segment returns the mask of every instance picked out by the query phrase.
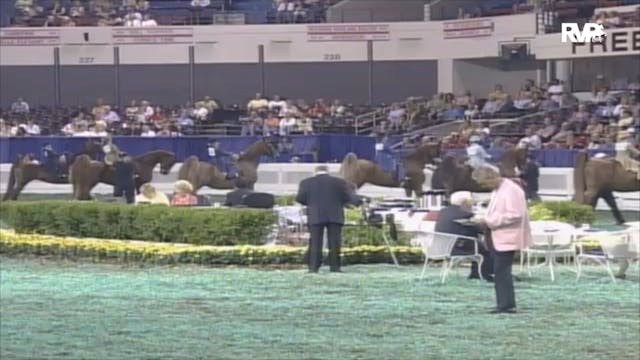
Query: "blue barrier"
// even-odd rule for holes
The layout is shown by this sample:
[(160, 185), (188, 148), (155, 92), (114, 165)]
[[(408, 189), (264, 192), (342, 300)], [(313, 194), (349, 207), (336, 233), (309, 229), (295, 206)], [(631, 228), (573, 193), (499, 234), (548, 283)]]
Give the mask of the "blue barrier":
[[(367, 136), (343, 135), (327, 135), (291, 136), (294, 150), (290, 153), (282, 154), (277, 158), (263, 157), (262, 162), (287, 162), (294, 156), (299, 157), (302, 162), (311, 162), (315, 160), (322, 162), (340, 162), (348, 152), (354, 152), (359, 158), (377, 161), (389, 170), (395, 168), (394, 163), (400, 154), (391, 155), (383, 153), (376, 155), (374, 138)], [(179, 161), (183, 161), (187, 157), (193, 155), (204, 161), (208, 159), (207, 144), (214, 138), (210, 137), (113, 137), (114, 142), (122, 150), (134, 155), (138, 155), (149, 151), (162, 149), (175, 153)], [(87, 138), (64, 137), (12, 137), (10, 138), (0, 138), (0, 163), (10, 163), (19, 154), (35, 153), (38, 157), (43, 146), (49, 142), (57, 152), (65, 152), (74, 153), (81, 149)], [(556, 150), (536, 150), (532, 151), (543, 167), (573, 167), (576, 154), (582, 150), (572, 150), (558, 149)], [(217, 138), (222, 149), (234, 153), (239, 153), (261, 137), (248, 137), (232, 136)], [(460, 156), (466, 154), (464, 149), (445, 150), (445, 154)], [(608, 155), (614, 155), (615, 151), (611, 148), (606, 150), (588, 150), (589, 154), (604, 153)], [(504, 150), (498, 149), (492, 149), (488, 151), (495, 159), (499, 158)]]
[[(360, 158), (374, 160), (375, 156), (375, 139), (371, 137), (348, 135), (317, 135), (301, 136), (291, 136), (294, 150), (289, 154), (284, 154), (279, 158), (263, 158), (265, 162), (282, 161), (296, 155), (303, 160), (314, 161), (314, 152), (318, 162), (339, 162), (349, 152), (354, 152)], [(175, 153), (180, 162), (189, 156), (194, 155), (203, 161), (208, 158), (207, 144), (212, 141), (214, 137), (114, 137), (113, 141), (122, 150), (132, 155), (137, 155), (154, 150), (167, 150)], [(0, 163), (11, 163), (20, 154), (32, 153), (39, 156), (44, 145), (48, 143), (59, 153), (67, 152), (72, 153), (78, 152), (88, 139), (77, 137), (12, 137), (10, 138), (0, 138)], [(248, 137), (232, 136), (215, 138), (219, 141), (221, 149), (238, 154), (261, 137)]]

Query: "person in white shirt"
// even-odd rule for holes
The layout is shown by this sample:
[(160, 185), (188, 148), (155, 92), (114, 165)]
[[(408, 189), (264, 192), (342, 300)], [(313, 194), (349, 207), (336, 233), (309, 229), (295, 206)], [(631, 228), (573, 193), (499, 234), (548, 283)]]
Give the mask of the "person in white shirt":
[(549, 86), (547, 90), (548, 95), (550, 99), (561, 105), (562, 105), (562, 95), (564, 94), (564, 90), (563, 86), (558, 79), (553, 79)]
[(39, 126), (32, 121), (34, 120), (28, 120), (27, 124), (23, 126), (23, 128), (27, 134), (28, 135), (33, 136), (37, 136), (41, 134), (41, 130)]
[(205, 7), (210, 6), (211, 3), (210, 0), (192, 0), (191, 2), (191, 6), (194, 7)]
[(284, 115), (287, 111), (287, 102), (283, 100), (277, 95), (276, 94), (272, 100), (268, 102), (268, 109), (271, 111), (278, 111)]
[(158, 26), (156, 20), (152, 19), (149, 14), (145, 14), (141, 23), (141, 26), (144, 27), (153, 27)]
[(208, 117), (209, 111), (206, 106), (204, 102), (200, 101), (195, 104), (195, 108), (193, 112), (194, 117), (199, 120), (204, 120)]
[(279, 0), (279, 2), (276, 8), (277, 12), (277, 19), (279, 23), (281, 23), (288, 22), (287, 5), (287, 0)]
[(62, 133), (67, 136), (72, 136), (74, 132), (74, 128), (75, 126), (73, 122), (70, 122), (63, 126), (63, 127), (61, 130)]
[(535, 133), (533, 129), (529, 127), (525, 131), (525, 136), (518, 142), (518, 147), (522, 148), (537, 149), (542, 149), (542, 142), (540, 136)]
[(114, 123), (119, 122), (121, 121), (120, 117), (117, 112), (113, 109), (111, 109), (103, 116), (103, 120), (105, 121), (110, 125)]
[(486, 151), (479, 143), (480, 137), (476, 135), (472, 135), (469, 140), (471, 144), (467, 147), (466, 152), (468, 159), (466, 163), (475, 169), (484, 166), (492, 166), (486, 162), (491, 157)]
[(297, 122), (296, 118), (290, 114), (288, 114), (288, 116), (283, 117), (280, 121), (279, 128), (279, 132), (281, 136), (288, 136), (291, 132), (295, 126)]
[(155, 137), (156, 135), (155, 131), (152, 130), (149, 126), (145, 125), (142, 127), (142, 131), (141, 136), (144, 137)]
[(142, 24), (142, 15), (138, 12), (132, 9), (130, 9), (128, 13), (125, 15), (124, 20), (124, 26), (127, 27), (140, 27)]
[(149, 120), (154, 114), (155, 113), (153, 108), (148, 101), (142, 101), (141, 104), (142, 104), (141, 108), (143, 112), (144, 118), (145, 121), (149, 121)]

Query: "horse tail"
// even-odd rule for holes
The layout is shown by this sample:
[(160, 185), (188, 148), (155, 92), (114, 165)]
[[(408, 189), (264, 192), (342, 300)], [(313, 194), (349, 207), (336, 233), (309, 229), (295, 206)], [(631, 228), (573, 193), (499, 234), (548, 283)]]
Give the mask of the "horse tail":
[(585, 203), (585, 194), (586, 186), (585, 175), (585, 171), (586, 165), (588, 161), (588, 156), (587, 152), (582, 151), (577, 154), (574, 166), (573, 180), (574, 182), (574, 201), (581, 203)]
[(356, 154), (351, 152), (347, 154), (346, 155), (342, 162), (341, 167), (339, 173), (344, 179), (346, 175), (350, 173), (348, 172), (353, 169), (353, 167), (357, 165), (358, 158)]
[(85, 154), (80, 154), (82, 155), (77, 155), (74, 160), (73, 163), (70, 164), (69, 169), (69, 184), (73, 184), (74, 173), (75, 173), (82, 170), (83, 169), (89, 168), (91, 164), (91, 160), (90, 156)]

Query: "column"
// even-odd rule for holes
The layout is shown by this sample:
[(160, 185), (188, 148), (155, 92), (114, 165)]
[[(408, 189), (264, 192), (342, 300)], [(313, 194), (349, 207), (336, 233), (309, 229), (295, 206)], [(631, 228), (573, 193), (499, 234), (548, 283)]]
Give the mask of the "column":
[[(438, 93), (454, 93), (453, 76), (453, 69), (454, 59), (438, 59), (437, 66), (437, 81)], [(465, 89), (456, 89), (460, 91)]]

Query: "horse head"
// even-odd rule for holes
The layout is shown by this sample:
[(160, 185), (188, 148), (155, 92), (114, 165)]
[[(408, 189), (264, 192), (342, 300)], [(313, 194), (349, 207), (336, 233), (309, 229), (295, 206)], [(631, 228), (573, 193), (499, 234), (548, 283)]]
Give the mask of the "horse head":
[(238, 160), (257, 161), (259, 157), (264, 155), (271, 156), (277, 156), (278, 153), (276, 147), (270, 142), (263, 138), (249, 146), (242, 154)]

